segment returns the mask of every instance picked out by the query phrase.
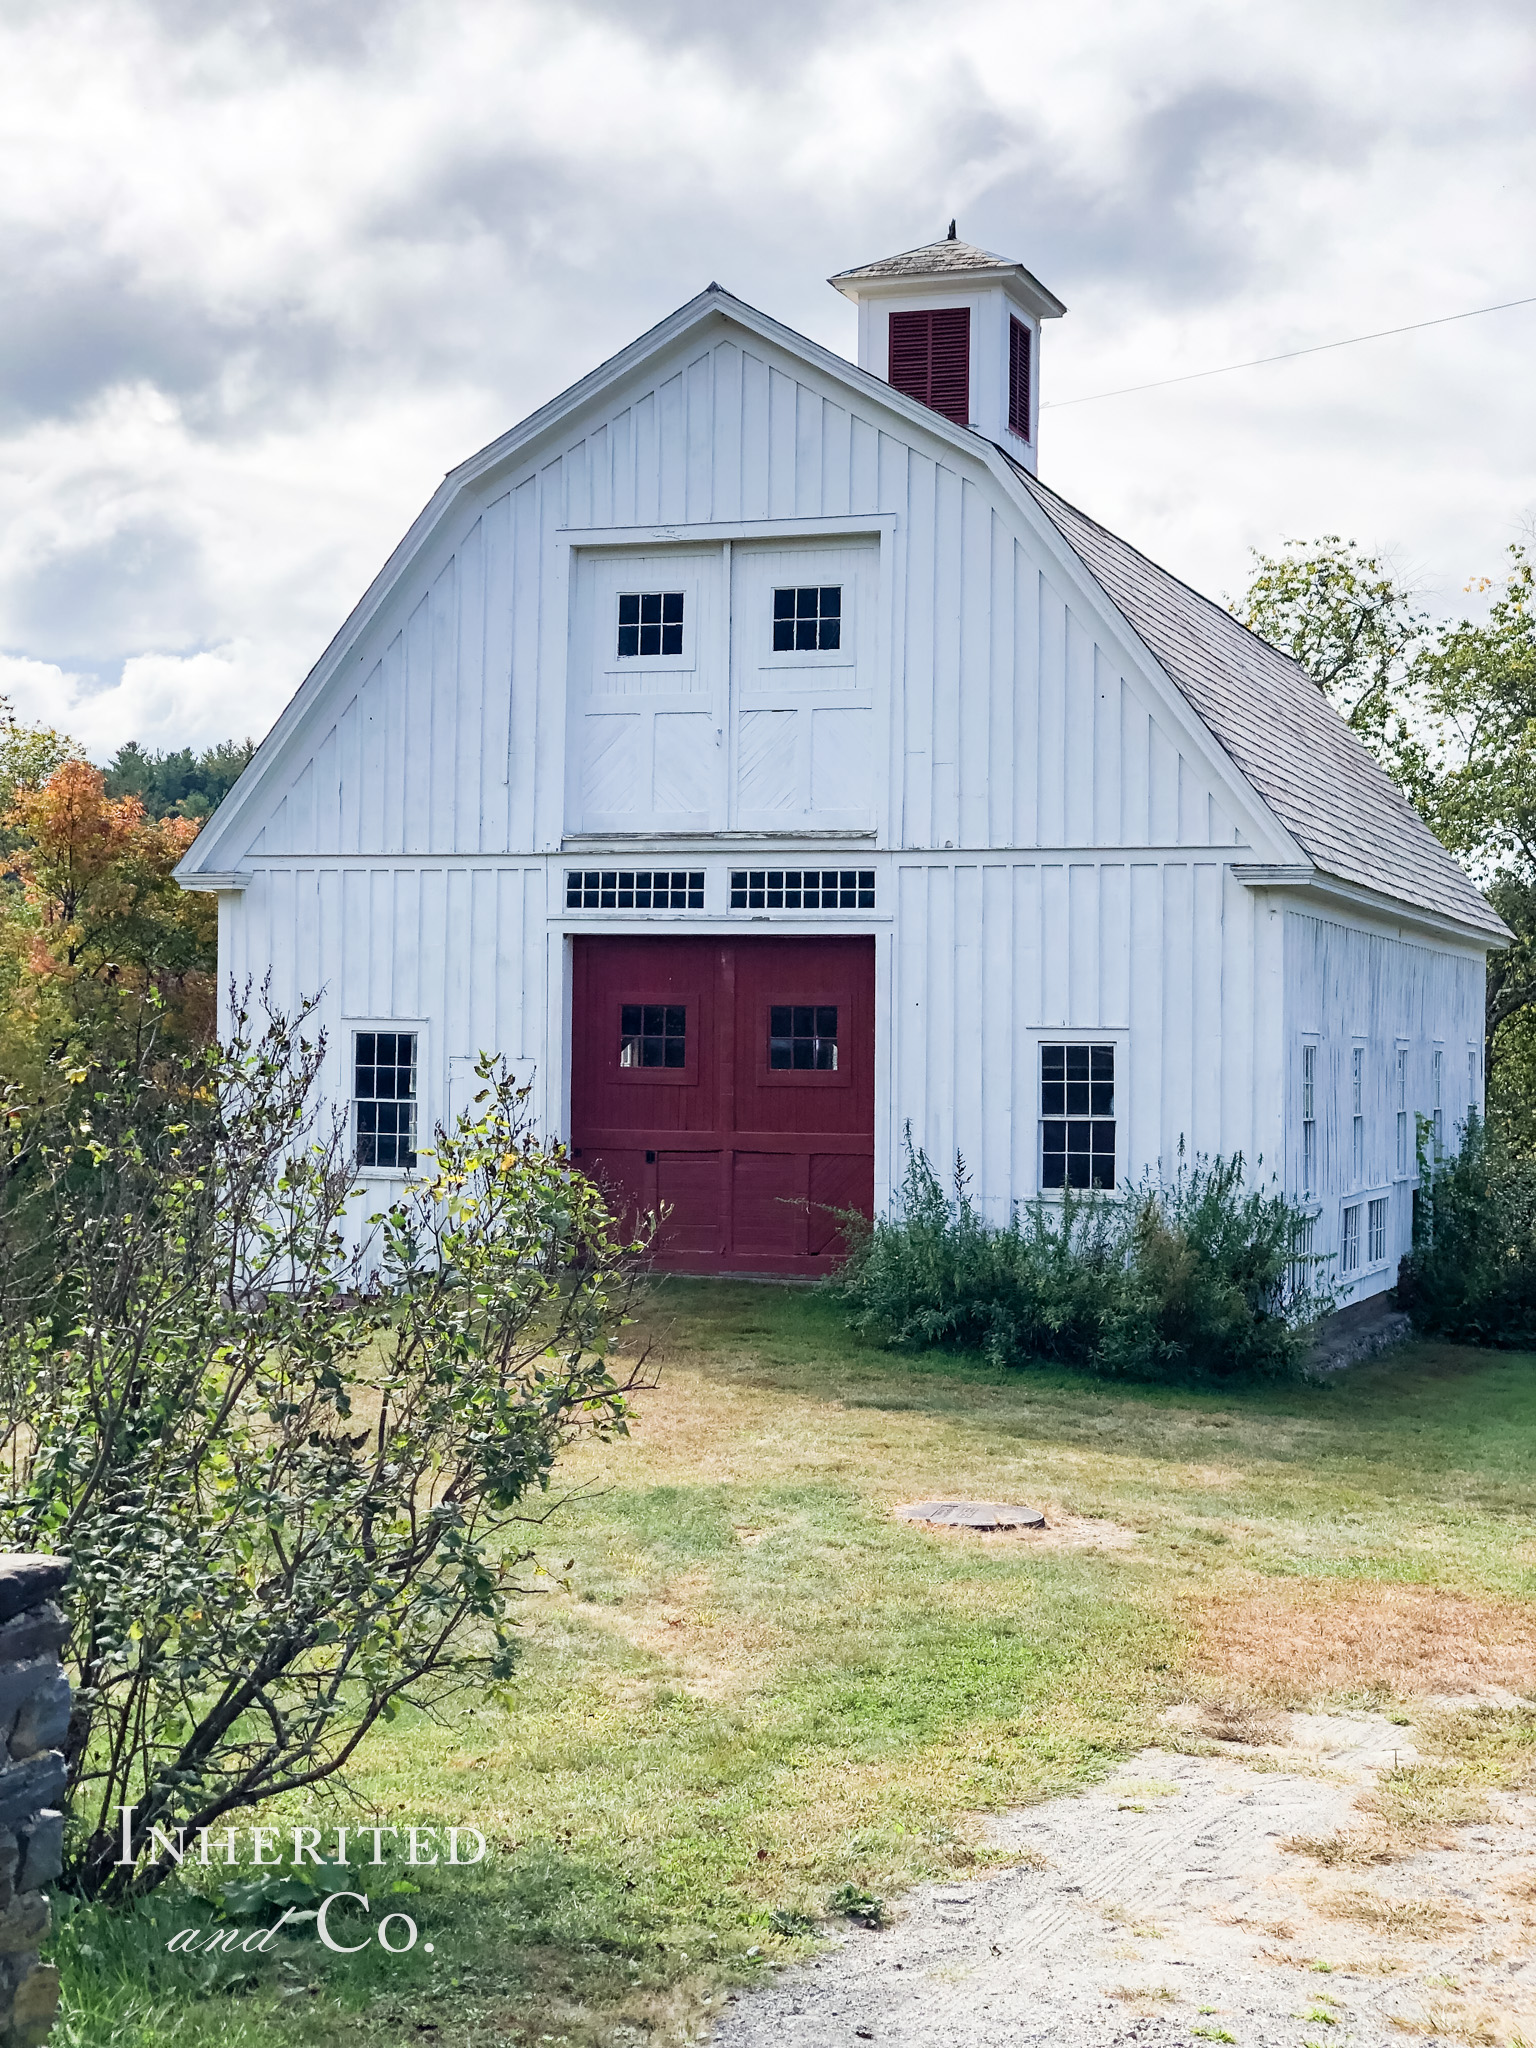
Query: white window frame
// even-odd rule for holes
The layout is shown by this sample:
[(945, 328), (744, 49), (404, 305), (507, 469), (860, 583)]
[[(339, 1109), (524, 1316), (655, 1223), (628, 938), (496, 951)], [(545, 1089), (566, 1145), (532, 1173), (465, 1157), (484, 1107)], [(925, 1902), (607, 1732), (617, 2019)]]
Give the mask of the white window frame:
[[(428, 1024), (426, 1019), (411, 1017), (368, 1016), (344, 1018), (346, 1064), (345, 1075), (349, 1146), (353, 1172), (368, 1182), (405, 1182), (420, 1177), (423, 1148), (430, 1143), (435, 1124), (432, 1116), (428, 1075)], [(415, 1167), (364, 1166), (357, 1162), (356, 1040), (359, 1033), (383, 1031), (416, 1035), (416, 1109), (413, 1147), (418, 1163)]]
[(1317, 1074), (1319, 1043), (1314, 1036), (1301, 1041), (1301, 1193), (1308, 1198), (1315, 1196), (1318, 1182), (1317, 1099)]
[[(1340, 1204), (1339, 1251), (1338, 1271), (1341, 1281), (1350, 1287), (1363, 1278), (1382, 1272), (1390, 1267), (1393, 1232), (1393, 1188), (1389, 1185), (1368, 1185), (1345, 1196)], [(1370, 1237), (1371, 1207), (1378, 1202), (1386, 1203), (1382, 1252), (1374, 1258), (1371, 1254)], [(1345, 1265), (1347, 1212), (1358, 1210), (1357, 1262), (1351, 1267)]]
[(1437, 1163), (1444, 1158), (1443, 1083), (1444, 1051), (1442, 1046), (1437, 1045), (1432, 1052), (1431, 1065), (1432, 1103), (1431, 1109), (1434, 1158)]
[[(1063, 1201), (1066, 1190), (1043, 1187), (1043, 1116), (1041, 1110), (1040, 1047), (1047, 1044), (1081, 1045), (1112, 1044), (1115, 1054), (1115, 1112), (1116, 1140), (1114, 1189), (1097, 1191), (1115, 1200), (1123, 1193), (1129, 1170), (1126, 1140), (1128, 1117), (1129, 1030), (1125, 1028), (1091, 1029), (1072, 1027), (1033, 1026), (1025, 1036), (1028, 1053), (1032, 1111), (1034, 1184), (1037, 1199), (1056, 1202)], [(1074, 1191), (1084, 1195), (1090, 1190)]]
[(1395, 1177), (1399, 1182), (1412, 1179), (1414, 1164), (1414, 1149), (1411, 1135), (1407, 1080), (1409, 1049), (1407, 1042), (1399, 1039), (1395, 1052), (1396, 1099), (1395, 1110), (1396, 1158)]
[[(1361, 1253), (1361, 1219), (1364, 1206), (1363, 1198), (1353, 1198), (1341, 1205), (1339, 1269), (1341, 1275), (1351, 1284), (1364, 1270)], [(1353, 1246), (1353, 1260), (1350, 1255)]]
[(1360, 1186), (1365, 1178), (1365, 1149), (1366, 1141), (1364, 1108), (1365, 1090), (1365, 1044), (1357, 1039), (1351, 1049), (1351, 1186)]

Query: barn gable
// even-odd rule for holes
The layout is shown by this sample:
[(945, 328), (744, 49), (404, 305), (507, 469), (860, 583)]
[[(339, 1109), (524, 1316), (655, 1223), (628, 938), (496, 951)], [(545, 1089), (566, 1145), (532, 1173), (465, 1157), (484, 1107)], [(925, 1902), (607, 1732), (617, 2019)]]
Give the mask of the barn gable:
[[(613, 367), (450, 478), (279, 724), (237, 792), (188, 857), (185, 880), (286, 856), (504, 855), (549, 850), (582, 833), (835, 831), (906, 847), (1252, 846), (1258, 859), (1296, 859), (1298, 850), (1145, 650), (1134, 645), (1083, 564), (990, 446), (718, 292), (707, 294)], [(589, 604), (612, 599), (602, 540), (645, 545), (696, 593), (689, 607), (703, 633), (775, 578), (802, 582), (828, 560), (864, 609), (858, 657), (807, 680), (737, 656), (731, 698), (703, 670), (613, 679), (592, 656)]]

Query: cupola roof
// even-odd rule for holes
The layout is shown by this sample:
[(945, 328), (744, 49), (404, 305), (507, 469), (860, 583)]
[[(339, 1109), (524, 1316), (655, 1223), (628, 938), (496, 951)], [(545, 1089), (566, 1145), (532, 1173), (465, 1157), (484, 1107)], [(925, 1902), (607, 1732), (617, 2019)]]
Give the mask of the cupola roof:
[(1034, 301), (1037, 317), (1056, 318), (1066, 311), (1065, 305), (1021, 264), (953, 236), (844, 271), (828, 279), (833, 286), (855, 300), (871, 291), (909, 289), (917, 282), (929, 279), (954, 286), (968, 280), (1013, 284), (1021, 296)]

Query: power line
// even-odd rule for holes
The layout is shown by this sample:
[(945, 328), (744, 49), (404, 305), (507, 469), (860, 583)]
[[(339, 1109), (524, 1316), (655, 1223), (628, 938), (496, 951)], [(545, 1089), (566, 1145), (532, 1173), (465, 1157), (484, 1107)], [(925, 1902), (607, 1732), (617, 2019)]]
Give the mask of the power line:
[(1039, 409), (1058, 409), (1192, 381), (1402, 334), (1536, 303), (1534, 295), (1508, 302), (1329, 342), (1265, 357), (1102, 392), (1058, 401), (1042, 401)]

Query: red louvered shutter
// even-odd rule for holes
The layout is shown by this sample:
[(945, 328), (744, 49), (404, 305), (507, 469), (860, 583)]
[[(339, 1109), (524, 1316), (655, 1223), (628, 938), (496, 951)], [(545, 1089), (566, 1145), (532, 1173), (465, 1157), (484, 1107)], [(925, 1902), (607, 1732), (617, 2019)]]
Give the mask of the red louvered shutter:
[(1012, 317), (1010, 323), (1009, 429), (1027, 441), (1029, 436), (1031, 398), (1030, 383), (1030, 332), (1027, 325)]
[(889, 320), (888, 382), (897, 389), (963, 425), (969, 422), (969, 307), (891, 313)]

